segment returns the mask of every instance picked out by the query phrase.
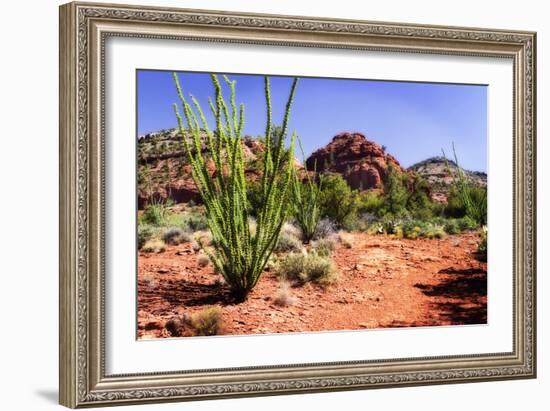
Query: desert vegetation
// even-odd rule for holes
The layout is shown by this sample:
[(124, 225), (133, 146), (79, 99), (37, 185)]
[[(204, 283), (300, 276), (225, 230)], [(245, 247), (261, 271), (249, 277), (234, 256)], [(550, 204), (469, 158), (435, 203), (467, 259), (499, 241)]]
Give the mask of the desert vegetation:
[[(342, 133), (307, 159), (299, 136), (288, 130), (294, 96), (299, 93), (298, 78), (291, 84), (280, 125), (274, 124), (269, 77), (264, 79), (266, 114), (265, 134), (253, 137), (243, 135), (246, 114), (244, 105), (237, 106), (237, 85), (225, 76), (211, 75), (214, 95), (208, 104), (214, 123), (210, 124), (197, 99), (186, 95), (176, 73), (173, 78), (180, 102), (173, 107), (179, 126), (177, 130), (164, 130), (141, 138), (138, 145), (138, 331), (141, 338), (168, 337), (429, 325), (482, 323), (486, 321), (487, 187), (458, 166), (458, 156), (453, 147), (454, 161), (443, 157), (405, 170), (386, 150), (359, 134)], [(435, 163), (447, 173), (445, 181), (431, 181), (432, 175), (417, 171)], [(352, 156), (355, 145), (368, 154)], [(301, 150), (302, 162), (295, 158), (295, 145)]]

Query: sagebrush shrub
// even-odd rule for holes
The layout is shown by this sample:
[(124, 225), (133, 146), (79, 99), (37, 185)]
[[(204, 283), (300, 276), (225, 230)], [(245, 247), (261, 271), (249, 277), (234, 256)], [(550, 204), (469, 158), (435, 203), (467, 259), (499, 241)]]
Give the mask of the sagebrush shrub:
[(305, 265), (305, 271), (307, 275), (307, 280), (315, 282), (321, 284), (330, 284), (336, 281), (337, 277), (336, 272), (334, 265), (331, 260), (331, 259), (320, 256), (316, 253), (311, 253), (307, 255)]
[(334, 250), (337, 244), (338, 239), (334, 236), (330, 236), (316, 240), (311, 243), (312, 249), (316, 251), (319, 255), (329, 257)]
[(328, 218), (323, 218), (318, 224), (315, 233), (313, 237), (314, 240), (317, 240), (328, 237), (332, 235), (336, 232), (336, 225), (333, 221)]
[(302, 249), (302, 242), (294, 235), (288, 232), (281, 232), (278, 239), (277, 243), (274, 249), (275, 252), (281, 252), (298, 251)]
[(280, 277), (285, 280), (296, 280), (303, 281), (307, 279), (307, 276), (305, 272), (305, 267), (306, 255), (303, 253), (290, 253), (280, 260), (278, 264), (277, 271)]
[(337, 279), (336, 271), (335, 267), (330, 258), (320, 255), (314, 251), (309, 253), (290, 253), (279, 263), (278, 270), (278, 274), (283, 280), (303, 282), (311, 281), (320, 284), (329, 284), (333, 282)]

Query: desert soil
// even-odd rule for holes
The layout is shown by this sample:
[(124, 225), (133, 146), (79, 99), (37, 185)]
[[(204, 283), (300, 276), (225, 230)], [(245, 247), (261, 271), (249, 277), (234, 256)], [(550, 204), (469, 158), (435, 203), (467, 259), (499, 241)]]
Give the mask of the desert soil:
[(474, 258), (479, 237), (477, 233), (470, 232), (439, 239), (399, 239), (382, 235), (352, 234), (352, 248), (345, 248), (341, 243), (333, 253), (333, 260), (338, 268), (339, 280), (334, 284), (324, 288), (310, 283), (291, 287), (291, 293), (295, 300), (294, 305), (281, 307), (273, 303), (280, 286), (276, 273), (266, 271), (245, 303), (235, 304), (231, 302), (226, 287), (215, 280), (220, 277), (214, 273), (212, 266), (200, 267), (197, 262), (197, 254), (188, 243), (168, 247), (165, 252), (156, 254), (139, 253), (138, 266), (138, 337), (143, 338), (171, 337), (164, 327), (165, 322), (177, 315), (190, 314), (209, 306), (218, 305), (222, 308), (223, 334), (250, 334), (365, 329), (395, 327), (483, 324), (487, 321), (487, 265)]

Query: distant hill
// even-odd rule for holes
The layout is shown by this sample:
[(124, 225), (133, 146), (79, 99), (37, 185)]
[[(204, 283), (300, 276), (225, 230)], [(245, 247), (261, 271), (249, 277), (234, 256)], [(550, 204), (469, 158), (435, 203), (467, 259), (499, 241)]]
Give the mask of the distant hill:
[[(440, 156), (435, 156), (417, 163), (407, 169), (414, 172), (422, 177), (430, 184), (432, 197), (435, 201), (445, 201), (448, 193), (451, 187), (455, 182), (458, 177), (458, 172), (459, 168), (455, 162)], [(483, 172), (465, 170), (461, 168), (463, 170), (466, 177), (470, 182), (478, 186), (483, 187), (487, 187), (487, 174)]]
[[(403, 168), (397, 159), (388, 153), (384, 147), (356, 132), (342, 132), (333, 137), (330, 143), (312, 153), (306, 161), (305, 167), (311, 174), (315, 169), (318, 173), (325, 172), (341, 174), (353, 189), (364, 190), (382, 190), (389, 166), (408, 177), (409, 182), (416, 173), (421, 176), (428, 182), (430, 195), (434, 201), (446, 202), (448, 193), (457, 176), (458, 167), (452, 160), (445, 161), (444, 157), (433, 157), (415, 164), (407, 169)], [(201, 200), (191, 175), (191, 166), (187, 161), (179, 129), (169, 129), (140, 136), (137, 143), (138, 177), (138, 207), (142, 209), (151, 198), (160, 199), (170, 198), (176, 203), (183, 203), (191, 201), (200, 202)], [(245, 160), (245, 172), (248, 179), (255, 180), (262, 174), (260, 162), (265, 148), (263, 140), (245, 136), (242, 141)], [(478, 186), (487, 187), (487, 173), (463, 170), (470, 181)], [(202, 151), (207, 153), (206, 134), (202, 134)], [(207, 164), (212, 173), (216, 173), (214, 165), (211, 159)], [(297, 167), (303, 169), (302, 165), (296, 160)]]
[[(184, 149), (181, 135), (179, 129), (168, 129), (140, 136), (137, 142), (138, 184), (138, 208), (142, 209), (151, 198), (164, 200), (170, 198), (176, 203), (183, 203), (191, 201), (202, 202), (192, 176), (192, 169)], [(260, 160), (265, 148), (263, 141), (259, 139), (246, 136), (242, 139), (246, 177), (255, 181), (260, 175)], [(206, 132), (201, 135), (203, 153), (208, 152)], [(213, 175), (216, 171), (214, 163), (210, 158), (206, 164)], [(302, 168), (304, 167), (296, 160), (297, 167)]]

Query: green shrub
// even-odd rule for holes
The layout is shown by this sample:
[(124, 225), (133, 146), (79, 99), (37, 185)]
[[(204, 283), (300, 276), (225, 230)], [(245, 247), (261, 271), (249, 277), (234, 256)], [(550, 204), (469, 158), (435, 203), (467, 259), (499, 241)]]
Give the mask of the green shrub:
[(384, 205), (384, 200), (383, 196), (376, 192), (369, 191), (358, 194), (357, 199), (357, 214), (377, 214)]
[(458, 220), (454, 219), (450, 219), (445, 223), (444, 228), (445, 232), (452, 235), (460, 233), (461, 231), (460, 224), (459, 226)]
[(221, 309), (217, 305), (212, 307), (206, 308), (192, 314), (190, 318), (190, 324), (193, 328), (196, 335), (201, 336), (210, 336), (217, 335), (220, 333), (222, 326), (222, 313)]
[(439, 225), (428, 225), (424, 231), (422, 232), (423, 236), (429, 239), (433, 239), (435, 238), (440, 239), (445, 238), (446, 234), (446, 233), (443, 226)]
[(381, 214), (391, 214), (395, 216), (399, 216), (406, 211), (408, 196), (409, 195), (406, 188), (405, 181), (406, 176), (398, 172), (393, 165), (389, 164), (386, 177), (384, 181), (384, 192), (383, 199), (384, 203), (381, 209)]
[(456, 220), (459, 226), (461, 231), (469, 230), (473, 230), (479, 227), (478, 223), (475, 220), (468, 216), (466, 216)]
[(257, 216), (263, 202), (263, 197), (261, 181), (249, 181), (247, 188), (247, 196), (249, 204), (248, 209), (250, 216), (256, 217)]
[(182, 243), (191, 241), (191, 237), (189, 233), (186, 232), (180, 228), (176, 227), (171, 227), (164, 232), (162, 238), (166, 244), (177, 245)]
[[(223, 76), (230, 92), (228, 103), (217, 75), (211, 75), (215, 93), (214, 101), (209, 100), (209, 105), (215, 120), (216, 129), (212, 131), (198, 101), (191, 95), (191, 103), (184, 97), (177, 74), (173, 74), (184, 117), (175, 103), (174, 108), (186, 153), (193, 170), (193, 178), (204, 204), (209, 227), (213, 235), (214, 252), (206, 251), (216, 269), (224, 278), (229, 286), (236, 301), (244, 301), (249, 293), (256, 285), (277, 242), (281, 227), (287, 216), (291, 192), (289, 188), (294, 166), (294, 132), (291, 138), (289, 150), (285, 146), (290, 112), (298, 79), (293, 81), (283, 117), (282, 127), (275, 132), (272, 117), (270, 82), (268, 77), (264, 78), (267, 113), (266, 118), (266, 143), (262, 154), (259, 204), (255, 212), (257, 228), (255, 235), (251, 235), (249, 226), (250, 204), (248, 182), (245, 176), (245, 156), (242, 142), (244, 127), (244, 104), (237, 108), (236, 101), (235, 82)], [(207, 166), (210, 159), (218, 172), (213, 175)], [(204, 133), (209, 158), (202, 151)]]
[(320, 178), (321, 195), (320, 193), (322, 216), (330, 219), (341, 226), (347, 218), (355, 213), (357, 209), (356, 193), (352, 191), (345, 179), (340, 174), (322, 174)]
[(144, 246), (147, 241), (151, 239), (154, 233), (154, 232), (153, 228), (147, 225), (138, 224), (138, 249), (140, 249)]
[(164, 224), (167, 212), (165, 204), (161, 201), (156, 202), (152, 202), (146, 205), (143, 213), (142, 220), (144, 223), (149, 224), (156, 226), (160, 226)]
[(301, 182), (297, 176), (296, 176), (293, 183), (294, 201), (293, 200), (294, 210), (294, 215), (302, 231), (302, 240), (306, 245), (314, 237), (316, 228), (321, 218), (321, 211), (319, 197), (319, 188), (315, 182), (311, 181), (304, 183)]
[[(457, 177), (455, 184), (456, 192), (458, 199), (454, 201), (461, 205), (464, 211), (465, 215), (473, 219), (480, 225), (486, 224), (487, 220), (487, 190), (488, 189), (476, 186), (469, 181), (461, 167), (459, 165), (454, 145), (453, 142), (453, 153), (457, 170)], [(445, 158), (445, 153), (443, 152)]]
[[(302, 182), (301, 173), (295, 170), (293, 174), (292, 183), (293, 200), (292, 203), (294, 216), (302, 231), (302, 241), (306, 244), (312, 240), (315, 234), (317, 226), (321, 218), (321, 201), (320, 196), (321, 192), (319, 186), (312, 176), (306, 171), (306, 179)], [(305, 155), (301, 141), (298, 137), (298, 140), (302, 154), (305, 165)], [(314, 175), (316, 171), (316, 164), (314, 167)]]
[(417, 175), (414, 178), (412, 186), (412, 190), (407, 199), (406, 208), (415, 218), (422, 219), (428, 219), (433, 216), (432, 206), (432, 202), (429, 196), (429, 185), (423, 178)]
[(188, 213), (183, 215), (182, 220), (182, 225), (188, 229), (193, 232), (198, 231), (206, 230), (209, 228), (207, 219), (204, 215), (196, 213)]
[(460, 218), (464, 217), (466, 213), (464, 205), (456, 187), (451, 187), (447, 196), (447, 204), (445, 205), (444, 212), (445, 216), (453, 218)]
[(347, 231), (366, 231), (370, 224), (368, 218), (364, 218), (367, 214), (356, 215), (355, 213), (348, 216), (344, 221), (342, 225), (342, 228)]
[(403, 237), (410, 239), (416, 239), (422, 236), (425, 231), (427, 227), (427, 223), (417, 220), (412, 220), (404, 223), (401, 228), (402, 228)]
[(386, 234), (396, 234), (397, 228), (404, 223), (402, 218), (398, 218), (394, 216), (391, 214), (386, 214), (380, 221), (382, 228), (382, 232)]

